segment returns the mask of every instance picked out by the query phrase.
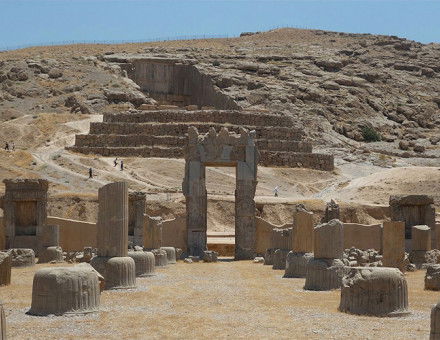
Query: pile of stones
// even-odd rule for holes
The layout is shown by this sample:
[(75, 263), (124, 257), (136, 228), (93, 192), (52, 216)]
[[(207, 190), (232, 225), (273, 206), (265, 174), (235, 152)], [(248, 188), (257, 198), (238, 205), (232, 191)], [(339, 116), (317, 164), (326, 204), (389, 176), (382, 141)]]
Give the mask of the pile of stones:
[(345, 249), (343, 255), (342, 260), (345, 266), (356, 267), (382, 267), (383, 265), (382, 260), (383, 256), (379, 254), (379, 252), (373, 249), (364, 250), (358, 249), (354, 247), (349, 248), (351, 249)]

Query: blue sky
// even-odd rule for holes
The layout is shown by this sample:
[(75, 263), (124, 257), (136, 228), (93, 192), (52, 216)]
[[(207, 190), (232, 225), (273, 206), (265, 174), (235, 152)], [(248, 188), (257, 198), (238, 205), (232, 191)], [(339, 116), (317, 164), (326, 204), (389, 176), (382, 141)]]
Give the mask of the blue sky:
[(65, 41), (126, 40), (148, 40), (156, 38), (166, 38), (187, 35), (225, 35), (234, 36), (244, 31), (255, 31), (287, 26), (294, 27), (324, 29), (336, 31), (396, 35), (423, 42), (440, 42), (440, 0), (429, 1), (423, 0), (339, 0), (270, 1), (256, 0), (211, 1), (159, 0), (152, 1), (127, 0), (0, 0), (0, 49), (15, 47), (30, 44), (42, 44)]

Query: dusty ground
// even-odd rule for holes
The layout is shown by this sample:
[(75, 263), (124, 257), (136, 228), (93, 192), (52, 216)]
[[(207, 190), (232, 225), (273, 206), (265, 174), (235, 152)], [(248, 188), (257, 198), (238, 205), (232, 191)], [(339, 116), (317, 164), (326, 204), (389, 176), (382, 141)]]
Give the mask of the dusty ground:
[(380, 318), (349, 315), (337, 312), (340, 291), (324, 292), (303, 291), (304, 279), (282, 279), (283, 271), (273, 271), (271, 267), (244, 261), (232, 262), (185, 264), (170, 265), (164, 269), (158, 269), (155, 277), (137, 279), (137, 289), (127, 291), (105, 291), (101, 296), (101, 306), (99, 314), (70, 317), (34, 317), (25, 314), (31, 304), (31, 291), (33, 272), (44, 265), (22, 269), (13, 269), (11, 286), (0, 287), (0, 298), (5, 304), (8, 339), (120, 339), (173, 338), (273, 338), (308, 339), (419, 339), (428, 337), (431, 306), (438, 302), (438, 293), (423, 290), (424, 270), (407, 274), (411, 315), (397, 318)]

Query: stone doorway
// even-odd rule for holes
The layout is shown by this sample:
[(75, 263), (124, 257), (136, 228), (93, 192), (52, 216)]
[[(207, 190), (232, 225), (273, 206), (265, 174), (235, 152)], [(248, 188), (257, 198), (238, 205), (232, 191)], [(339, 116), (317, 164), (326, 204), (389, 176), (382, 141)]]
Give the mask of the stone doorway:
[(207, 210), (206, 167), (211, 166), (218, 167), (227, 166), (236, 168), (235, 211), (235, 260), (252, 259), (255, 255), (256, 228), (255, 223), (255, 203), (254, 199), (257, 182), (257, 166), (259, 158), (259, 154), (254, 141), (255, 131), (248, 132), (245, 128), (240, 128), (240, 134), (231, 133), (224, 127), (218, 134), (212, 127), (206, 135), (200, 135), (195, 127), (190, 127), (188, 131), (188, 137), (185, 149), (185, 175), (182, 186), (186, 201), (187, 221), (187, 251), (189, 255), (200, 256), (207, 247)]

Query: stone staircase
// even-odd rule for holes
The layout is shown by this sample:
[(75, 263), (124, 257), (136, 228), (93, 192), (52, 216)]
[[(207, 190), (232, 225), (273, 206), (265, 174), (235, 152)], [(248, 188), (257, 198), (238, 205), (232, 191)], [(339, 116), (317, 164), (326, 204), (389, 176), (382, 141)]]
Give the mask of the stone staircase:
[(312, 144), (304, 139), (303, 131), (293, 126), (293, 120), (289, 117), (271, 114), (231, 110), (198, 110), (190, 111), (182, 109), (171, 109), (159, 110), (138, 110), (125, 113), (109, 114), (104, 114), (103, 122), (94, 122), (90, 124), (90, 132), (86, 135), (76, 135), (75, 145), (67, 148), (72, 151), (88, 154), (98, 154), (103, 156), (138, 157), (184, 158), (183, 147), (186, 142), (186, 136), (189, 126), (195, 126), (201, 134), (208, 132), (209, 128), (213, 127), (218, 131), (223, 127), (227, 127), (229, 131), (238, 132), (241, 126), (256, 132), (256, 143), (261, 155), (259, 164), (265, 166), (303, 167), (330, 171), (334, 169), (333, 156), (312, 153)]

